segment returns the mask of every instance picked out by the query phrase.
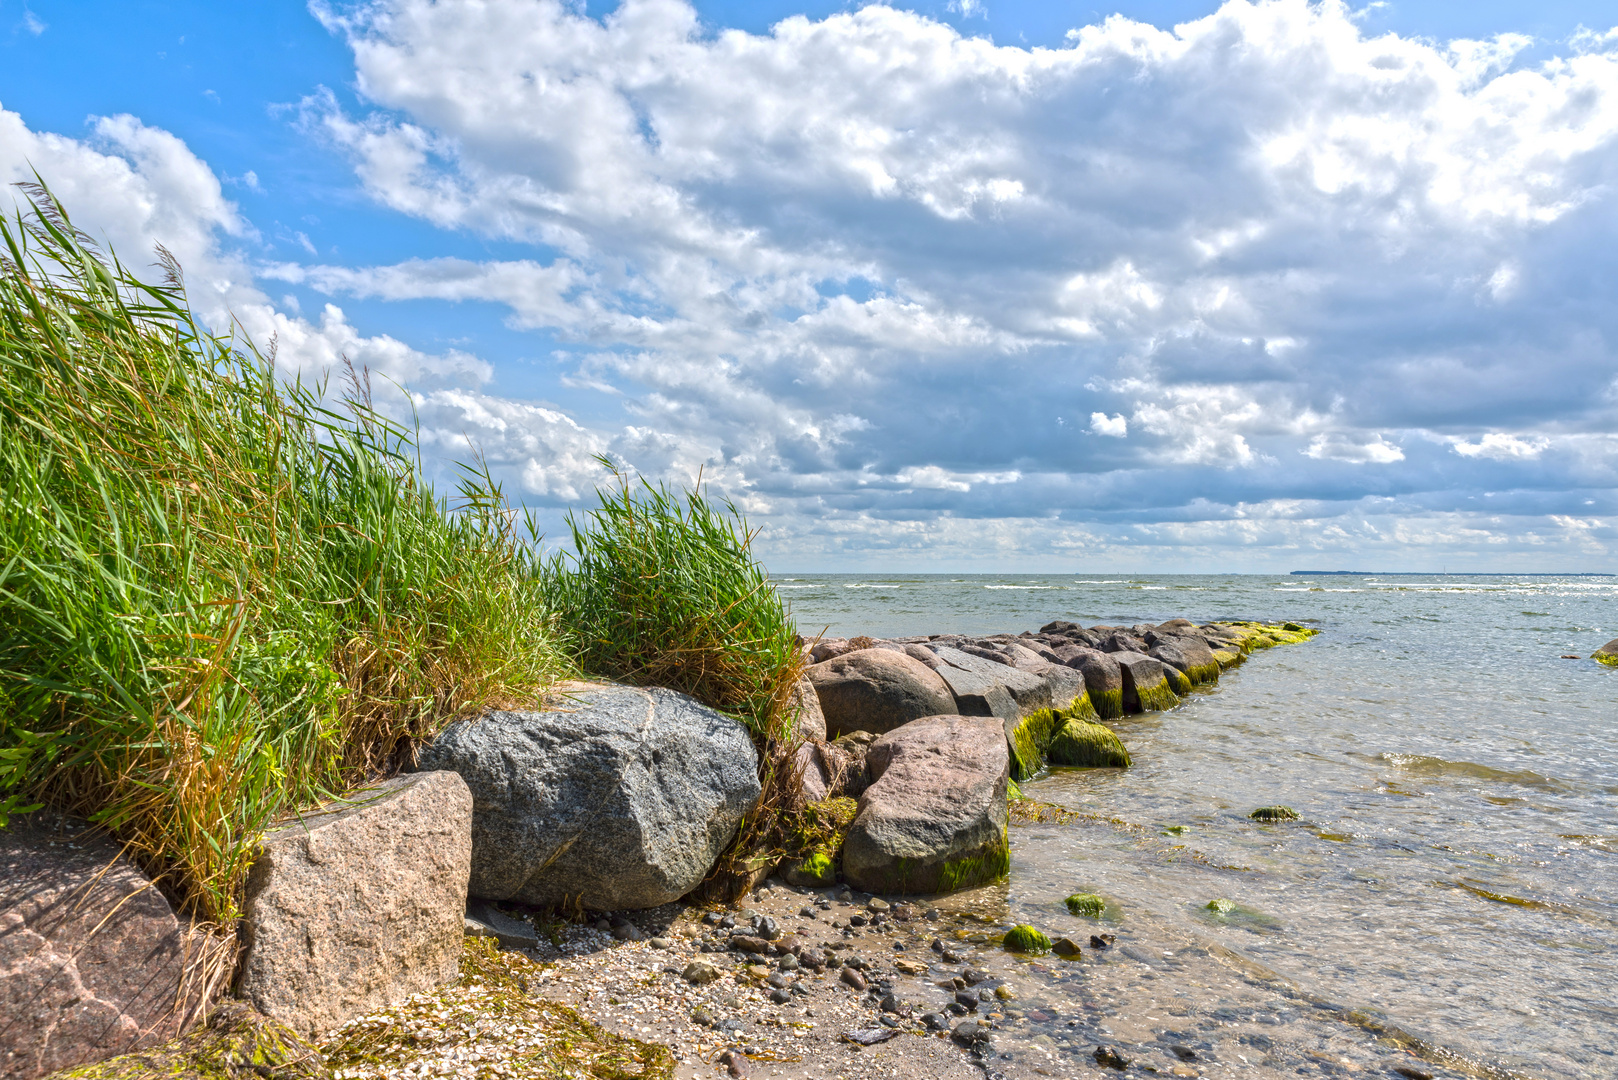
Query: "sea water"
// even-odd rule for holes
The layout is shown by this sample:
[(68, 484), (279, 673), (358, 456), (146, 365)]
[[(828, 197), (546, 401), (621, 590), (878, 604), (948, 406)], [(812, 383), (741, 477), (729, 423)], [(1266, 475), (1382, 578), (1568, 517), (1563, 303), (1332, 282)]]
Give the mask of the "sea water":
[[(1024, 785), (1028, 796), (1082, 813), (1068, 823), (1014, 827), (1009, 882), (956, 901), (959, 946), (1023, 987), (994, 1058), (1001, 1071), (1056, 1076), (1096, 1070), (1087, 1056), (1098, 1042), (1123, 1044), (1167, 1072), (1167, 1045), (1202, 1046), (1199, 1069), (1340, 1075), (1405, 1059), (1438, 1074), (1618, 1077), (1618, 671), (1582, 658), (1618, 634), (1618, 579), (1598, 577), (1331, 576), (1084, 576), (782, 575), (776, 582), (806, 636), (1021, 632), (1058, 618), (1089, 625), (1234, 618), (1299, 621), (1322, 632), (1308, 643), (1262, 651), (1173, 710), (1113, 722), (1135, 761), (1129, 770), (1055, 770)], [(1015, 961), (995, 948), (998, 929), (1015, 921), (1088, 943), (1089, 933), (1116, 932), (1119, 942), (1076, 963)], [(1068, 916), (1060, 900), (1076, 890), (1107, 896), (1110, 912), (1101, 922)], [(1301, 820), (1268, 826), (1247, 818), (1253, 807), (1291, 805)], [(1228, 916), (1207, 909), (1212, 898), (1238, 905)]]

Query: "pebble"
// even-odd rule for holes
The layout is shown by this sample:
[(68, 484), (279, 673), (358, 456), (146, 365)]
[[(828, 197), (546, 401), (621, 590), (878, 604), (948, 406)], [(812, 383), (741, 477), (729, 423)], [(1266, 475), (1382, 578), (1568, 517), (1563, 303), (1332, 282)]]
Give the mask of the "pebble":
[(1122, 1071), (1128, 1068), (1131, 1060), (1125, 1058), (1112, 1047), (1098, 1046), (1092, 1055), (1097, 1063), (1102, 1066)]
[(843, 967), (840, 977), (841, 981), (855, 990), (863, 992), (867, 989), (866, 980), (852, 967)]
[(669, 939), (662, 937), (652, 937), (649, 943), (653, 949), (662, 950), (666, 950), (671, 947), (671, 943)]
[(876, 912), (885, 912), (890, 910), (890, 904), (880, 897), (872, 897), (867, 905), (870, 910)]

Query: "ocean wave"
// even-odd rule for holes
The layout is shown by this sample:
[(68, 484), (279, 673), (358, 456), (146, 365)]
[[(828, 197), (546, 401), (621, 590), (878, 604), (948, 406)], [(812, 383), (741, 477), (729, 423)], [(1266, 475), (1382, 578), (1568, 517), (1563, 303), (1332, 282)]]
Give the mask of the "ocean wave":
[(856, 583), (848, 583), (843, 586), (849, 589), (898, 589), (902, 587), (896, 584)]
[(986, 589), (1009, 590), (1050, 590), (1063, 588), (1061, 586), (1039, 585), (985, 585), (982, 587)]

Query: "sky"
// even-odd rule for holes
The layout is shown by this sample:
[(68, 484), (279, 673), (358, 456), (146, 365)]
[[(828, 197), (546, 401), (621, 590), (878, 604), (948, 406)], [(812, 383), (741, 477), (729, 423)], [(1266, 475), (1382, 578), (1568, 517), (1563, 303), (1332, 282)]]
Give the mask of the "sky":
[(193, 306), (216, 327), (240, 326), (289, 375), (315, 376), (347, 360), (370, 370), (382, 407), (417, 424), (433, 475), (447, 488), (455, 461), (481, 454), (513, 500), (533, 508), (551, 534), (609, 478), (598, 455), (660, 483), (703, 483), (745, 513), (765, 563), (778, 572), (1272, 572), (1292, 569), (1618, 571), (1618, 18), (1602, 3), (1077, 2), (857, 3), (469, 0), (225, 4), (0, 0), (0, 183), (42, 176), (80, 226), (140, 268), (160, 241), (181, 259)]

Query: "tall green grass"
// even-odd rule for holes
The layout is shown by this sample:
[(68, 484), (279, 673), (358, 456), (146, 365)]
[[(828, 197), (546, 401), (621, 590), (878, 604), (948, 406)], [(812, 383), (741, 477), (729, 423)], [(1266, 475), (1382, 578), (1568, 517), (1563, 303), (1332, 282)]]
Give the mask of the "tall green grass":
[[(262, 826), (281, 814), (325, 799), (409, 759), (417, 740), (482, 706), (531, 700), (571, 668), (558, 646), (537, 557), (515, 532), (512, 514), (486, 471), (466, 470), (453, 507), (438, 502), (420, 474), (410, 433), (376, 413), (360, 385), (344, 405), (328, 406), (321, 387), (285, 382), (249, 343), (211, 333), (193, 318), (172, 259), (165, 284), (146, 284), (77, 233), (43, 188), (33, 188), (34, 213), (0, 225), (7, 258), (0, 260), (0, 817), (40, 803), (89, 816), (118, 835), (194, 915), (226, 923), (238, 914), (239, 888)], [(755, 713), (774, 690), (749, 686), (734, 707)], [(598, 627), (611, 625), (592, 592), (581, 592)]]
[(599, 508), (567, 517), (574, 552), (554, 557), (545, 567), (546, 592), (565, 626), (582, 668), (620, 681), (676, 689), (740, 718), (761, 744), (787, 741), (795, 718), (787, 706), (803, 664), (794, 625), (763, 567), (751, 553), (752, 534), (733, 505), (711, 503), (698, 488), (679, 492), (619, 474), (617, 485), (598, 490)]

